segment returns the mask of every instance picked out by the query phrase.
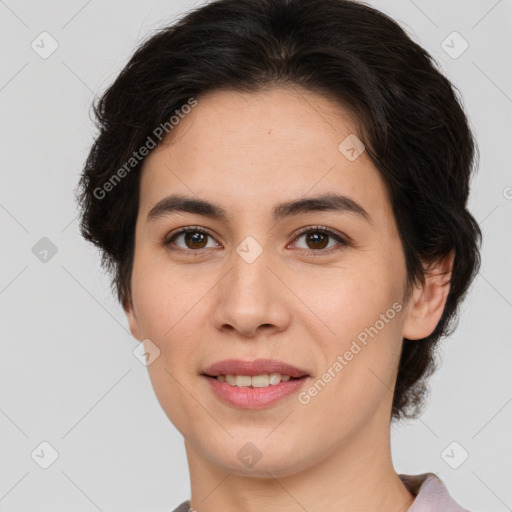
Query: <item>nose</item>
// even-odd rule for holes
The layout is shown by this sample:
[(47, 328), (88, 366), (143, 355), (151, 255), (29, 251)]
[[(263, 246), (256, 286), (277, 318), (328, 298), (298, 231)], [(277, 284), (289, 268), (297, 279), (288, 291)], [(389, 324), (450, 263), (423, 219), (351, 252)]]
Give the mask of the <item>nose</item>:
[(234, 262), (230, 270), (216, 289), (217, 294), (214, 313), (214, 319), (215, 327), (222, 331), (233, 331), (245, 337), (258, 337), (262, 332), (267, 335), (287, 329), (292, 319), (292, 294), (284, 283), (277, 263), (273, 264), (266, 256), (265, 251), (255, 260), (250, 263), (236, 253), (233, 258)]

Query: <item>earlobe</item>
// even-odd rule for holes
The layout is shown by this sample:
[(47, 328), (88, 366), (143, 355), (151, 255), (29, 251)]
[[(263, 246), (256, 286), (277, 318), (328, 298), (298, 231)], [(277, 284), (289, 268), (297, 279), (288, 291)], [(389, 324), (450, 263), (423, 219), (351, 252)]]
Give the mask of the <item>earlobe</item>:
[(133, 337), (139, 341), (142, 341), (140, 336), (137, 316), (130, 297), (123, 306), (123, 308), (127, 317), (128, 322), (131, 334), (133, 335)]
[(403, 337), (412, 340), (426, 338), (433, 332), (442, 316), (449, 292), (455, 252), (452, 250), (449, 254), (427, 268), (425, 274), (425, 279), (423, 284), (419, 284), (413, 291), (407, 309), (407, 316), (404, 324)]

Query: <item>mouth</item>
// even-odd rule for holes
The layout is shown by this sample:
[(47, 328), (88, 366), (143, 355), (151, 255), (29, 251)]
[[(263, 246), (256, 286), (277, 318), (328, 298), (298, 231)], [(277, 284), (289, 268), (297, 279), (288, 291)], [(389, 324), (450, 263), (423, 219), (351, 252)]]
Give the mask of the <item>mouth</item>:
[(234, 407), (248, 409), (259, 409), (268, 407), (301, 389), (310, 377), (310, 373), (306, 370), (282, 361), (267, 359), (258, 359), (250, 361), (237, 359), (229, 359), (216, 362), (203, 370), (200, 375), (208, 381), (210, 388), (219, 399)]
[(217, 398), (224, 403), (237, 409), (254, 410), (266, 409), (275, 405), (299, 392), (307, 383), (310, 378), (308, 374), (298, 377), (273, 372), (268, 374), (247, 375), (235, 374), (223, 374), (215, 375), (201, 374), (202, 378), (209, 384), (209, 388)]

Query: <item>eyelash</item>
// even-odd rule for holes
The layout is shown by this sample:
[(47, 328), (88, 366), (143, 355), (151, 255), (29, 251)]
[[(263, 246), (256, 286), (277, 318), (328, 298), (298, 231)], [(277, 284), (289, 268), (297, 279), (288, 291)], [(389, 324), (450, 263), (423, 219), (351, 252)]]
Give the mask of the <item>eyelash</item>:
[[(330, 228), (323, 226), (315, 226), (311, 227), (305, 228), (298, 233), (293, 240), (294, 242), (299, 239), (302, 235), (309, 233), (322, 233), (328, 235), (334, 239), (343, 247), (349, 246), (350, 244), (347, 239), (346, 239)], [(162, 243), (164, 247), (169, 248), (174, 240), (183, 234), (190, 233), (199, 233), (214, 238), (213, 235), (206, 230), (198, 226), (190, 226), (170, 234), (165, 237)], [(321, 249), (314, 250), (312, 249), (299, 249), (298, 251), (315, 257), (328, 255), (336, 251), (341, 249), (341, 247), (335, 247), (327, 250)], [(185, 253), (191, 256), (200, 256), (203, 249), (192, 249), (172, 248), (172, 250), (181, 253)]]

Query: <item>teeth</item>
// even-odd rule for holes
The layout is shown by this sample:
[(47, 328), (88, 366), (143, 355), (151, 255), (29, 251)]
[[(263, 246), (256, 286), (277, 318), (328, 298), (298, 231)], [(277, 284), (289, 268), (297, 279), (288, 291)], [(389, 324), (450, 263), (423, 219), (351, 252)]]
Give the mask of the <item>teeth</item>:
[(290, 379), (290, 375), (282, 375), (278, 373), (271, 373), (256, 376), (236, 375), (221, 375), (217, 376), (217, 380), (228, 383), (233, 386), (244, 387), (266, 387), (270, 385), (277, 385), (282, 381), (286, 382)]

